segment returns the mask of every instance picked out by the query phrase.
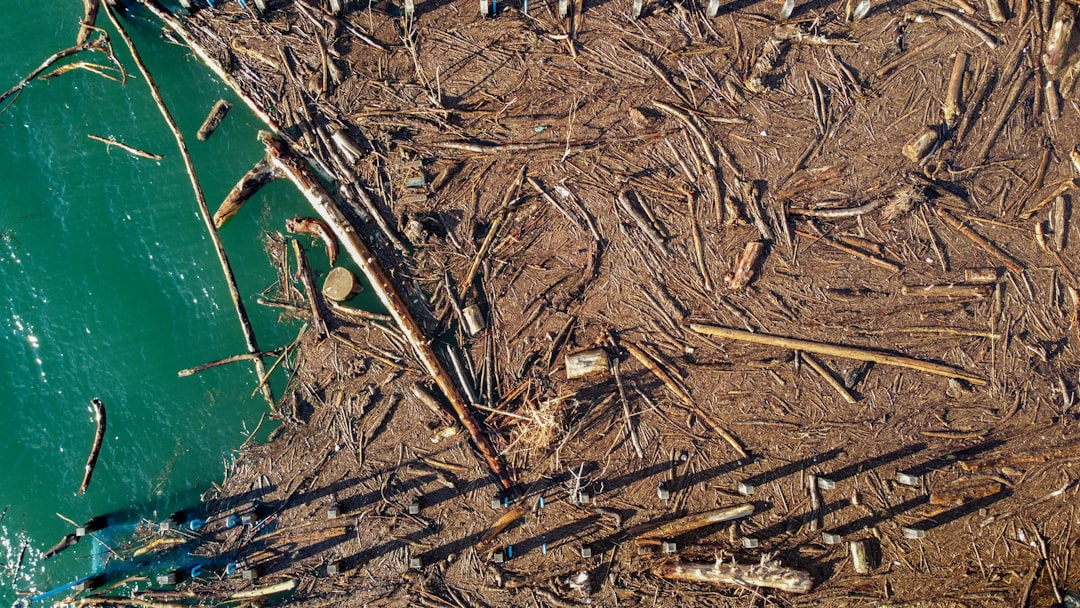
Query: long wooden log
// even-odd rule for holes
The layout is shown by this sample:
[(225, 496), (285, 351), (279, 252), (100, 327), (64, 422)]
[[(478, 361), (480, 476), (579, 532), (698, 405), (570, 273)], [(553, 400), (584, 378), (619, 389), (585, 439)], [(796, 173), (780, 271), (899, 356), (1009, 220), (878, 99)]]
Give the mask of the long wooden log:
[(974, 385), (983, 386), (987, 384), (986, 380), (956, 368), (899, 355), (894, 355), (874, 350), (860, 348), (739, 330), (725, 327), (691, 323), (689, 328), (698, 333), (711, 336), (778, 347), (824, 355), (871, 362), (917, 370), (927, 373), (966, 381)]
[(673, 520), (665, 522), (658, 526), (648, 530), (639, 535), (639, 539), (655, 539), (672, 538), (714, 524), (742, 518), (754, 513), (754, 504), (743, 504), (731, 507), (720, 508), (699, 513), (695, 513)]
[(427, 337), (375, 256), (330, 194), (306, 166), (287, 149), (283, 143), (266, 132), (260, 132), (259, 139), (265, 146), (271, 163), (297, 187), (313, 207), (334, 232), (338, 240), (367, 278), (373, 289), (415, 351), (422, 364), (449, 402), (462, 425), (469, 433), (475, 445), (502, 486), (509, 489), (512, 484), (493, 446), (471, 411), (458, 386), (452, 378)]
[[(209, 210), (203, 190), (195, 172), (194, 166), (184, 138), (166, 105), (157, 86), (130, 37), (109, 6), (106, 6), (106, 14), (124, 41), (135, 63), (146, 82), (158, 108), (175, 139), (189, 177), (200, 213), (212, 242), (226, 281), (249, 353), (261, 352), (257, 344), (256, 338), (239, 292), (234, 274), (225, 252), (224, 247)], [(277, 410), (269, 384), (262, 384), (262, 393), (268, 405), (273, 410)], [(256, 358), (253, 362), (257, 375), (261, 378), (267, 374), (262, 359)]]
[(104, 406), (101, 400), (95, 397), (90, 400), (95, 414), (96, 429), (94, 439), (88, 459), (85, 466), (84, 474), (78, 494), (84, 494), (91, 480), (92, 475), (98, 459), (105, 435), (106, 429), (106, 414)]

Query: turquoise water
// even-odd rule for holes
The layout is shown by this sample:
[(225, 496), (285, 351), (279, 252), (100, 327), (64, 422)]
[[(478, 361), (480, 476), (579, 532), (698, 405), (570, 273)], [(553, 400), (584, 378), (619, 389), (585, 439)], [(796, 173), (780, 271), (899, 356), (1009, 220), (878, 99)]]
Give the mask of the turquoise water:
[[(256, 378), (250, 363), (238, 363), (180, 380), (177, 370), (246, 350), (243, 337), (175, 144), (118, 36), (113, 36), (118, 55), (133, 75), (125, 86), (82, 70), (31, 84), (0, 120), (0, 510), (8, 508), (0, 526), (0, 606), (11, 604), (21, 592), (46, 589), (90, 573), (85, 543), (45, 563), (39, 555), (71, 529), (55, 512), (80, 522), (98, 514), (125, 508), (154, 518), (194, 503), (201, 492), (223, 477), (225, 463), (267, 409), (261, 398), (249, 399)], [(140, 12), (127, 25), (186, 136), (211, 208), (262, 154), (254, 136), (261, 123), (238, 102), (210, 142), (197, 142), (193, 134), (216, 98), (233, 96), (183, 49), (160, 39), (160, 26)], [(292, 341), (299, 326), (277, 324), (277, 313), (253, 302), (275, 277), (260, 240), (264, 231), (281, 230), (286, 216), (310, 213), (289, 185), (278, 182), (250, 202), (221, 232), (263, 350)], [(82, 1), (3, 0), (0, 7), (6, 43), (0, 57), (0, 90), (11, 86), (53, 52), (74, 43)], [(76, 495), (95, 430), (89, 398), (102, 398), (108, 411), (108, 433), (88, 492)], [(135, 157), (86, 138), (87, 133), (109, 137), (167, 157), (159, 162)], [(104, 64), (97, 52), (76, 58)], [(325, 256), (315, 251), (312, 264), (325, 266)], [(98, 24), (112, 29), (103, 13)]]

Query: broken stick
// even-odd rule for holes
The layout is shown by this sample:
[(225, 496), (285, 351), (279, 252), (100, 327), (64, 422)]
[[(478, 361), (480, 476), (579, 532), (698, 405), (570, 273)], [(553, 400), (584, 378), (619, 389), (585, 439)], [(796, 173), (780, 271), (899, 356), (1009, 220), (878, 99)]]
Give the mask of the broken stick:
[(91, 477), (98, 459), (105, 435), (106, 427), (106, 415), (104, 406), (100, 399), (96, 398), (91, 398), (91, 402), (95, 416), (96, 430), (91, 450), (85, 466), (84, 475), (79, 490), (79, 495), (84, 494), (91, 480)]
[(877, 363), (921, 371), (926, 373), (963, 380), (974, 385), (983, 386), (987, 384), (986, 380), (956, 368), (900, 355), (895, 355), (873, 350), (847, 346), (752, 332), (724, 327), (694, 323), (690, 323), (690, 329), (701, 334), (722, 338), (809, 352), (824, 355)]

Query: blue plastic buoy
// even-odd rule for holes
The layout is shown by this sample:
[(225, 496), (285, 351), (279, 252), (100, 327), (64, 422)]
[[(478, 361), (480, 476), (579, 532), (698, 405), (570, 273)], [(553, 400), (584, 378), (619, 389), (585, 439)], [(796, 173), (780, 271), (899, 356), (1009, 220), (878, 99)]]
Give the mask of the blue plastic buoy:
[(239, 517), (235, 515), (230, 515), (226, 520), (226, 529), (230, 529), (238, 525), (240, 521)]
[(196, 565), (191, 569), (190, 574), (191, 578), (196, 578), (202, 575), (204, 570), (202, 565)]
[(506, 555), (508, 559), (512, 558), (513, 552), (512, 546), (507, 546), (506, 551)]
[(232, 575), (238, 570), (238, 564), (235, 562), (229, 562), (225, 568), (225, 573), (228, 577)]
[(195, 531), (199, 530), (205, 526), (205, 521), (197, 518), (192, 520), (188, 523), (190, 530)]

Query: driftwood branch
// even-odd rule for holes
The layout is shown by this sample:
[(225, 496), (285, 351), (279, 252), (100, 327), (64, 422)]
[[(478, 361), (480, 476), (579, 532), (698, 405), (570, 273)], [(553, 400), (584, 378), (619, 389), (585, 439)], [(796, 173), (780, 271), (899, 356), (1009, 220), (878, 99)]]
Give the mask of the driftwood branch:
[(252, 353), (244, 353), (226, 357), (213, 361), (208, 362), (191, 368), (183, 369), (178, 372), (178, 377), (182, 378), (191, 376), (211, 368), (235, 362), (251, 360), (265, 356), (275, 356), (279, 354), (281, 349), (276, 349), (268, 352)]
[(106, 414), (104, 406), (100, 399), (95, 397), (90, 400), (95, 414), (96, 429), (94, 439), (88, 459), (85, 466), (84, 475), (79, 490), (79, 495), (84, 494), (90, 483), (92, 475), (98, 459), (105, 436), (106, 428)]
[(75, 43), (80, 45), (85, 43), (94, 29), (97, 17), (100, 7), (100, 0), (83, 0), (84, 8), (84, 16), (80, 23), (80, 29)]
[[(95, 47), (97, 43), (92, 41), (82, 43), (57, 52), (50, 56), (45, 61), (16, 84), (0, 95), (0, 104), (13, 95), (20, 93), (27, 85), (55, 63), (60, 60), (78, 53)], [(0, 113), (6, 110), (6, 107), (0, 109)]]

